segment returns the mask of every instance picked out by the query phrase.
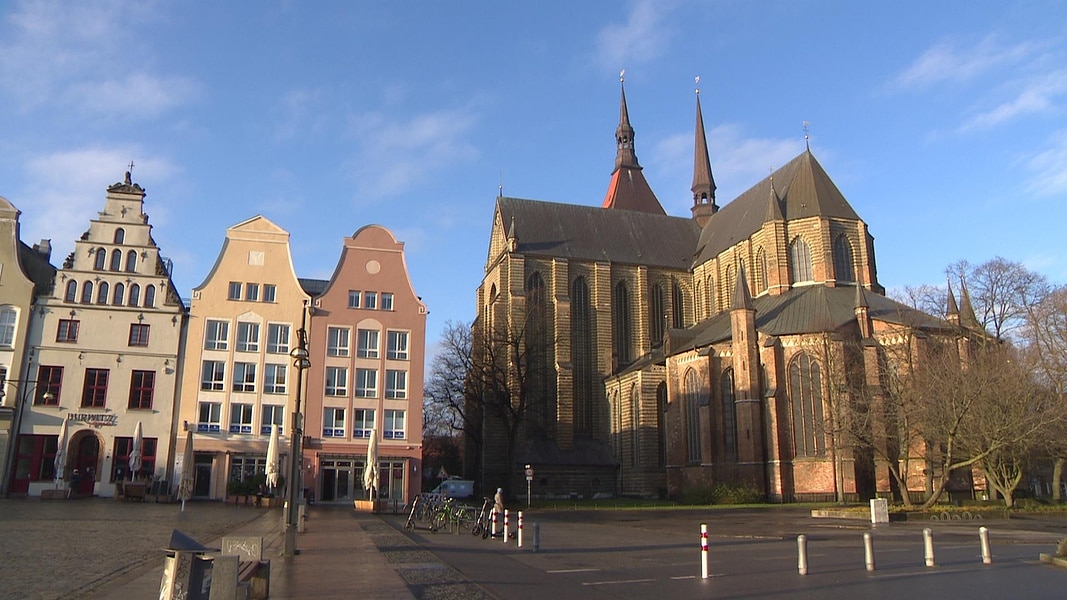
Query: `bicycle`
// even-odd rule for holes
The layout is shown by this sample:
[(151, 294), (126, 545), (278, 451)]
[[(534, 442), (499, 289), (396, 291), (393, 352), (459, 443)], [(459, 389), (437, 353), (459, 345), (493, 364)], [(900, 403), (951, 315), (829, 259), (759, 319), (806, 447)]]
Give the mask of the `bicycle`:
[(481, 535), (485, 540), (489, 537), (491, 530), (493, 499), (486, 497), (483, 503), (483, 506), (478, 515), (471, 528), (472, 535), (476, 536)]

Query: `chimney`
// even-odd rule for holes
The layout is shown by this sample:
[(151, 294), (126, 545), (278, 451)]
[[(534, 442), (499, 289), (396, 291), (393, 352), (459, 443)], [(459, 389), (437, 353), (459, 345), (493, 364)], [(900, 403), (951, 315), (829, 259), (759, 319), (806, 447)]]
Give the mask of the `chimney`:
[(42, 239), (39, 243), (33, 245), (33, 250), (46, 261), (50, 261), (50, 257), (52, 248), (50, 239)]

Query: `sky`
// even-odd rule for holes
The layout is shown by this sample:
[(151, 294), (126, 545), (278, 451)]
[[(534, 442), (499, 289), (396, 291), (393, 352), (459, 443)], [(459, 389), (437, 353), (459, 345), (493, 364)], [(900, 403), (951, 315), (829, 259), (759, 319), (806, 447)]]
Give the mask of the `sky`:
[(106, 191), (134, 163), (133, 180), (148, 190), (144, 205), (162, 254), (174, 260), (174, 280), (183, 298), (202, 283), (216, 259), (228, 227), (261, 214), (288, 231), (298, 277), (329, 279), (345, 238), (370, 223), (386, 226), (404, 244), (412, 283), (430, 310), (426, 342), (432, 347), (447, 322), (470, 322), (485, 262), (495, 199), (501, 187), (506, 196), (589, 205), (602, 203), (613, 167), (622, 69), (638, 160), (665, 210), (674, 216), (690, 216), (696, 75), (720, 207), (804, 150), (805, 121), (811, 150), (875, 236), (879, 282), (889, 289), (944, 282), (944, 267), (963, 258), (975, 264), (999, 256), (1025, 264), (1057, 283), (1067, 283), (1067, 256), (1063, 251), (1067, 206), (1067, 4), (1049, 0), (855, 2), (850, 0), (418, 1), (249, 1), (3, 0), (0, 11), (0, 193), (22, 211), (22, 241), (53, 240), (52, 263), (58, 266), (104, 203)]

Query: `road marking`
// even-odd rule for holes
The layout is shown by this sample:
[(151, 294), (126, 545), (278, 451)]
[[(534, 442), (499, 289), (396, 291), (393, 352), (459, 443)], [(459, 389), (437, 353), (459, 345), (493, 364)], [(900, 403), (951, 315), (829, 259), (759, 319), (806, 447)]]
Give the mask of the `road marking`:
[(674, 576), (669, 578), (673, 580), (679, 580), (694, 579), (696, 578), (695, 574), (690, 576)]
[(581, 585), (588, 586), (612, 585), (619, 584), (644, 583), (656, 581), (652, 578), (647, 579), (616, 580), (593, 582), (585, 582)]
[(601, 569), (591, 568), (580, 568), (576, 569), (550, 570), (545, 572), (551, 574), (573, 573), (586, 572), (591, 572), (598, 571)]

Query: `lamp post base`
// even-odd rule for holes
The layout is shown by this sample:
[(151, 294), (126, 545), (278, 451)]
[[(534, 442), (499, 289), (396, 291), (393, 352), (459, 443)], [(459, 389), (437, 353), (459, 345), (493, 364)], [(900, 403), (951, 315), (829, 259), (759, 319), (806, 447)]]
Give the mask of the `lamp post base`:
[(284, 543), (282, 557), (292, 557), (299, 554), (299, 549), (297, 549), (297, 526), (286, 524), (284, 532)]

